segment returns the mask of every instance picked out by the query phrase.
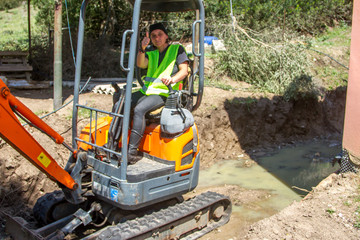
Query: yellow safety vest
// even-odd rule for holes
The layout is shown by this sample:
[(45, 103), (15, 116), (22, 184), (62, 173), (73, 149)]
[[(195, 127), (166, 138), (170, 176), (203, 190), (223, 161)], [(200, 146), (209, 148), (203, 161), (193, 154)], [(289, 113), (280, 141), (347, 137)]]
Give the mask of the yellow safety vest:
[[(177, 56), (178, 54), (179, 44), (175, 44), (169, 46), (162, 61), (160, 65), (158, 65), (159, 59), (159, 53), (158, 49), (152, 51), (146, 52), (148, 56), (149, 63), (146, 76), (144, 80), (144, 87), (140, 90), (143, 94), (148, 95), (154, 95), (169, 96), (169, 91), (167, 86), (161, 82), (161, 78), (171, 76), (173, 70), (175, 65)], [(178, 90), (180, 85), (182, 81), (176, 83), (171, 85), (174, 90)]]

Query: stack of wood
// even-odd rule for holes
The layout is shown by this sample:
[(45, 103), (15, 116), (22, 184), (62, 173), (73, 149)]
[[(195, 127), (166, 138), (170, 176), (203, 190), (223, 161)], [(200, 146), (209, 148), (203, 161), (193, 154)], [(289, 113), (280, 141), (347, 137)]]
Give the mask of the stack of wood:
[(27, 59), (28, 52), (16, 51), (0, 51), (0, 76), (5, 76), (7, 79), (7, 83), (8, 87), (17, 88), (45, 88), (49, 87), (49, 82), (36, 82), (31, 79), (31, 74), (33, 70), (32, 66), (28, 64)]

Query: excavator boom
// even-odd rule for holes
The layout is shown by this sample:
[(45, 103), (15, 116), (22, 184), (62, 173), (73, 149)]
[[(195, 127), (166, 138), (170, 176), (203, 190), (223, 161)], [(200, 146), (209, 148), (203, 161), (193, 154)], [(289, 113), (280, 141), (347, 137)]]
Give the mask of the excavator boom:
[(49, 178), (62, 184), (68, 188), (73, 190), (77, 188), (77, 185), (72, 177), (61, 167), (57, 163), (45, 149), (28, 133), (14, 113), (17, 112), (20, 114), (35, 126), (50, 136), (56, 143), (61, 144), (65, 141), (62, 136), (61, 136), (37, 116), (29, 109), (10, 93), (9, 89), (0, 78), (0, 137), (4, 140), (20, 153), (35, 166), (40, 170), (46, 174)]

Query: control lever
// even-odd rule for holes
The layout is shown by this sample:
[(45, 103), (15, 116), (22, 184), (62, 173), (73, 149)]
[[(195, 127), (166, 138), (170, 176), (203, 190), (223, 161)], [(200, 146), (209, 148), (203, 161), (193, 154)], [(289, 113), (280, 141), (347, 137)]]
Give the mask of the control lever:
[(183, 124), (184, 122), (185, 124), (186, 116), (182, 109), (179, 105), (177, 99), (177, 95), (176, 97), (175, 92), (170, 84), (167, 86), (169, 90), (169, 94), (170, 94), (167, 99), (165, 104), (165, 108), (173, 109), (177, 109), (179, 112), (183, 120)]

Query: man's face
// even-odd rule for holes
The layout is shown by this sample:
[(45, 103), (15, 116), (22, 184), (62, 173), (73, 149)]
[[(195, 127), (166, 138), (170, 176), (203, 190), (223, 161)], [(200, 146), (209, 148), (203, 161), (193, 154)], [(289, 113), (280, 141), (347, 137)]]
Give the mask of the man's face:
[(155, 47), (160, 47), (165, 44), (168, 38), (168, 36), (162, 30), (158, 29), (154, 30), (153, 30), (150, 35), (150, 38)]

